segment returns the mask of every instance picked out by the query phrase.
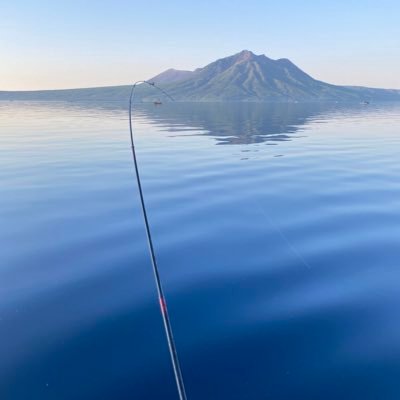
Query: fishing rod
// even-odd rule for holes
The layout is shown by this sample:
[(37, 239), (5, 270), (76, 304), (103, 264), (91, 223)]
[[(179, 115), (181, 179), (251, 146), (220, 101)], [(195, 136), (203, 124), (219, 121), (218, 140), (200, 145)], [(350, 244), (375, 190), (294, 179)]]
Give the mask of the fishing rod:
[(143, 81), (137, 81), (132, 86), (129, 99), (129, 122), (131, 146), (135, 172), (144, 222), (149, 250), (157, 291), (161, 313), (163, 321), (174, 373), (179, 396), (180, 400), (187, 400), (184, 384), (177, 352), (167, 307), (167, 305), (163, 290), (157, 262), (154, 249), (144, 198), (139, 171), (134, 141), (132, 117), (132, 103), (135, 89), (138, 84), (146, 84), (157, 89), (173, 101), (174, 100), (167, 92), (155, 85), (155, 82)]

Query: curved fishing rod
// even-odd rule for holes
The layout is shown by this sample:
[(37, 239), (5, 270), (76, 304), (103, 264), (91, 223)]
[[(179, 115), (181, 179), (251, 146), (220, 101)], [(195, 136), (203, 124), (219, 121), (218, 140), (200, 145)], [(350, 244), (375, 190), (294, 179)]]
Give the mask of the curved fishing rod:
[(173, 368), (180, 400), (187, 400), (182, 374), (174, 340), (166, 302), (162, 286), (154, 249), (145, 203), (142, 188), (135, 149), (133, 133), (132, 114), (132, 102), (135, 89), (138, 84), (147, 84), (157, 89), (172, 100), (174, 100), (169, 94), (162, 89), (156, 86), (154, 82), (142, 81), (137, 81), (132, 86), (129, 101), (129, 122), (131, 145), (135, 171), (143, 217), (145, 226), (148, 244), (152, 265), (159, 301), (162, 316), (167, 340)]

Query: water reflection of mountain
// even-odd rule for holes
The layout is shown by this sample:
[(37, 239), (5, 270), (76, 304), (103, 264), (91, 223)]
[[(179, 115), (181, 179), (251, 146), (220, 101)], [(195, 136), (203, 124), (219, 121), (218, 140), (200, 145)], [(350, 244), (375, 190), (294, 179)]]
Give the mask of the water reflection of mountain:
[(136, 114), (167, 130), (176, 134), (189, 135), (191, 134), (213, 136), (219, 144), (245, 144), (264, 143), (271, 144), (294, 139), (306, 124), (315, 119), (323, 119), (335, 110), (335, 105), (313, 104), (241, 103), (167, 103), (160, 107), (140, 104), (136, 108)]
[[(334, 106), (321, 104), (257, 103), (196, 103), (166, 102), (159, 106), (148, 103), (135, 103), (133, 115), (135, 119), (149, 122), (157, 126), (164, 131), (172, 133), (176, 136), (202, 135), (214, 137), (218, 144), (249, 144), (269, 142), (271, 144), (284, 141), (292, 140), (305, 124), (314, 119), (324, 115)], [(58, 106), (64, 108), (66, 104), (69, 109), (86, 109), (89, 115), (92, 111), (94, 116), (101, 112), (102, 114), (109, 113), (114, 116), (120, 115), (122, 119), (128, 116), (128, 105), (124, 102), (72, 102), (70, 103), (52, 103), (51, 108)]]
[(155, 106), (147, 104), (140, 104), (136, 106), (136, 116), (140, 116), (161, 127), (168, 131), (178, 134), (190, 134), (190, 131), (194, 131), (198, 134), (214, 137), (218, 144), (243, 144), (262, 143), (273, 144), (277, 142), (292, 140), (299, 136), (299, 132), (304, 131), (305, 126), (312, 122), (322, 122), (333, 119), (350, 118), (362, 118), (383, 115), (389, 111), (399, 113), (399, 107), (397, 103), (378, 103), (366, 106), (361, 104), (309, 103), (166, 103), (161, 106)]
[[(165, 102), (160, 107), (149, 103), (135, 103), (134, 108), (134, 118), (147, 121), (176, 136), (203, 135), (213, 137), (217, 144), (253, 144), (258, 143), (275, 144), (279, 142), (292, 140), (300, 136), (299, 132), (303, 131), (306, 125), (314, 121), (322, 122), (333, 118), (344, 117), (357, 117), (362, 118), (366, 115), (377, 114), (394, 107), (398, 113), (399, 107), (397, 103), (379, 103), (371, 105), (323, 103), (202, 103)], [(84, 109), (95, 118), (99, 112), (103, 115), (107, 113), (125, 119), (128, 114), (128, 104), (124, 102), (100, 102), (88, 101), (86, 102), (54, 102), (48, 103), (51, 109), (58, 108), (73, 110), (80, 110)], [(42, 106), (47, 103), (38, 102)], [(28, 105), (36, 104), (32, 102)]]
[(136, 109), (137, 114), (164, 128), (169, 131), (186, 135), (195, 130), (197, 134), (213, 136), (219, 144), (247, 144), (269, 142), (279, 142), (292, 140), (307, 122), (322, 116), (333, 109), (332, 105), (301, 104), (231, 103), (200, 103), (196, 104), (190, 103), (169, 103), (159, 107), (154, 107), (147, 105), (139, 105)]

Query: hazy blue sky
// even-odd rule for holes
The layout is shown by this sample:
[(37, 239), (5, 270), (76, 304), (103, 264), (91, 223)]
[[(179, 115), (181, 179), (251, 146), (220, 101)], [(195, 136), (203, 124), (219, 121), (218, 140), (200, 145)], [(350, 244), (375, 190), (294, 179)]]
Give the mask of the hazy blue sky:
[(95, 0), (35, 0), (0, 0), (0, 90), (77, 87), (125, 84), (135, 80), (149, 78), (167, 68), (190, 69), (204, 65), (219, 58), (247, 49), (259, 54), (263, 53), (272, 58), (286, 57), (316, 78), (336, 84), (352, 84), (391, 88), (400, 88), (400, 0), (296, 0), (263, 1), (243, 0), (182, 1), (178, 0), (153, 1)]

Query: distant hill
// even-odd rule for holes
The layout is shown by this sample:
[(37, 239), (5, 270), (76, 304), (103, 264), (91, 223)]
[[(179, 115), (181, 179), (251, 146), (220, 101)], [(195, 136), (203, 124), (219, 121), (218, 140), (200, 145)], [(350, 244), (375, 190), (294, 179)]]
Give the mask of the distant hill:
[(190, 78), (194, 73), (194, 71), (178, 70), (171, 68), (148, 80), (155, 83), (159, 85), (162, 84), (169, 84), (181, 81)]
[[(288, 59), (273, 60), (263, 55), (256, 55), (250, 51), (244, 50), (237, 54), (217, 60), (201, 68), (191, 71), (183, 71), (170, 69), (150, 79), (162, 87), (178, 101), (242, 101), (289, 102), (305, 102), (326, 101), (331, 102), (394, 101), (400, 101), (400, 90), (377, 89), (361, 87), (332, 85), (315, 79), (300, 69)], [(93, 100), (99, 101), (106, 100), (127, 100), (131, 88), (127, 86), (121, 86), (62, 90), (19, 92), (0, 92), (0, 100), (53, 100), (66, 101)], [(138, 89), (136, 95), (136, 101), (152, 101), (159, 98), (159, 94), (152, 88), (141, 85)]]

